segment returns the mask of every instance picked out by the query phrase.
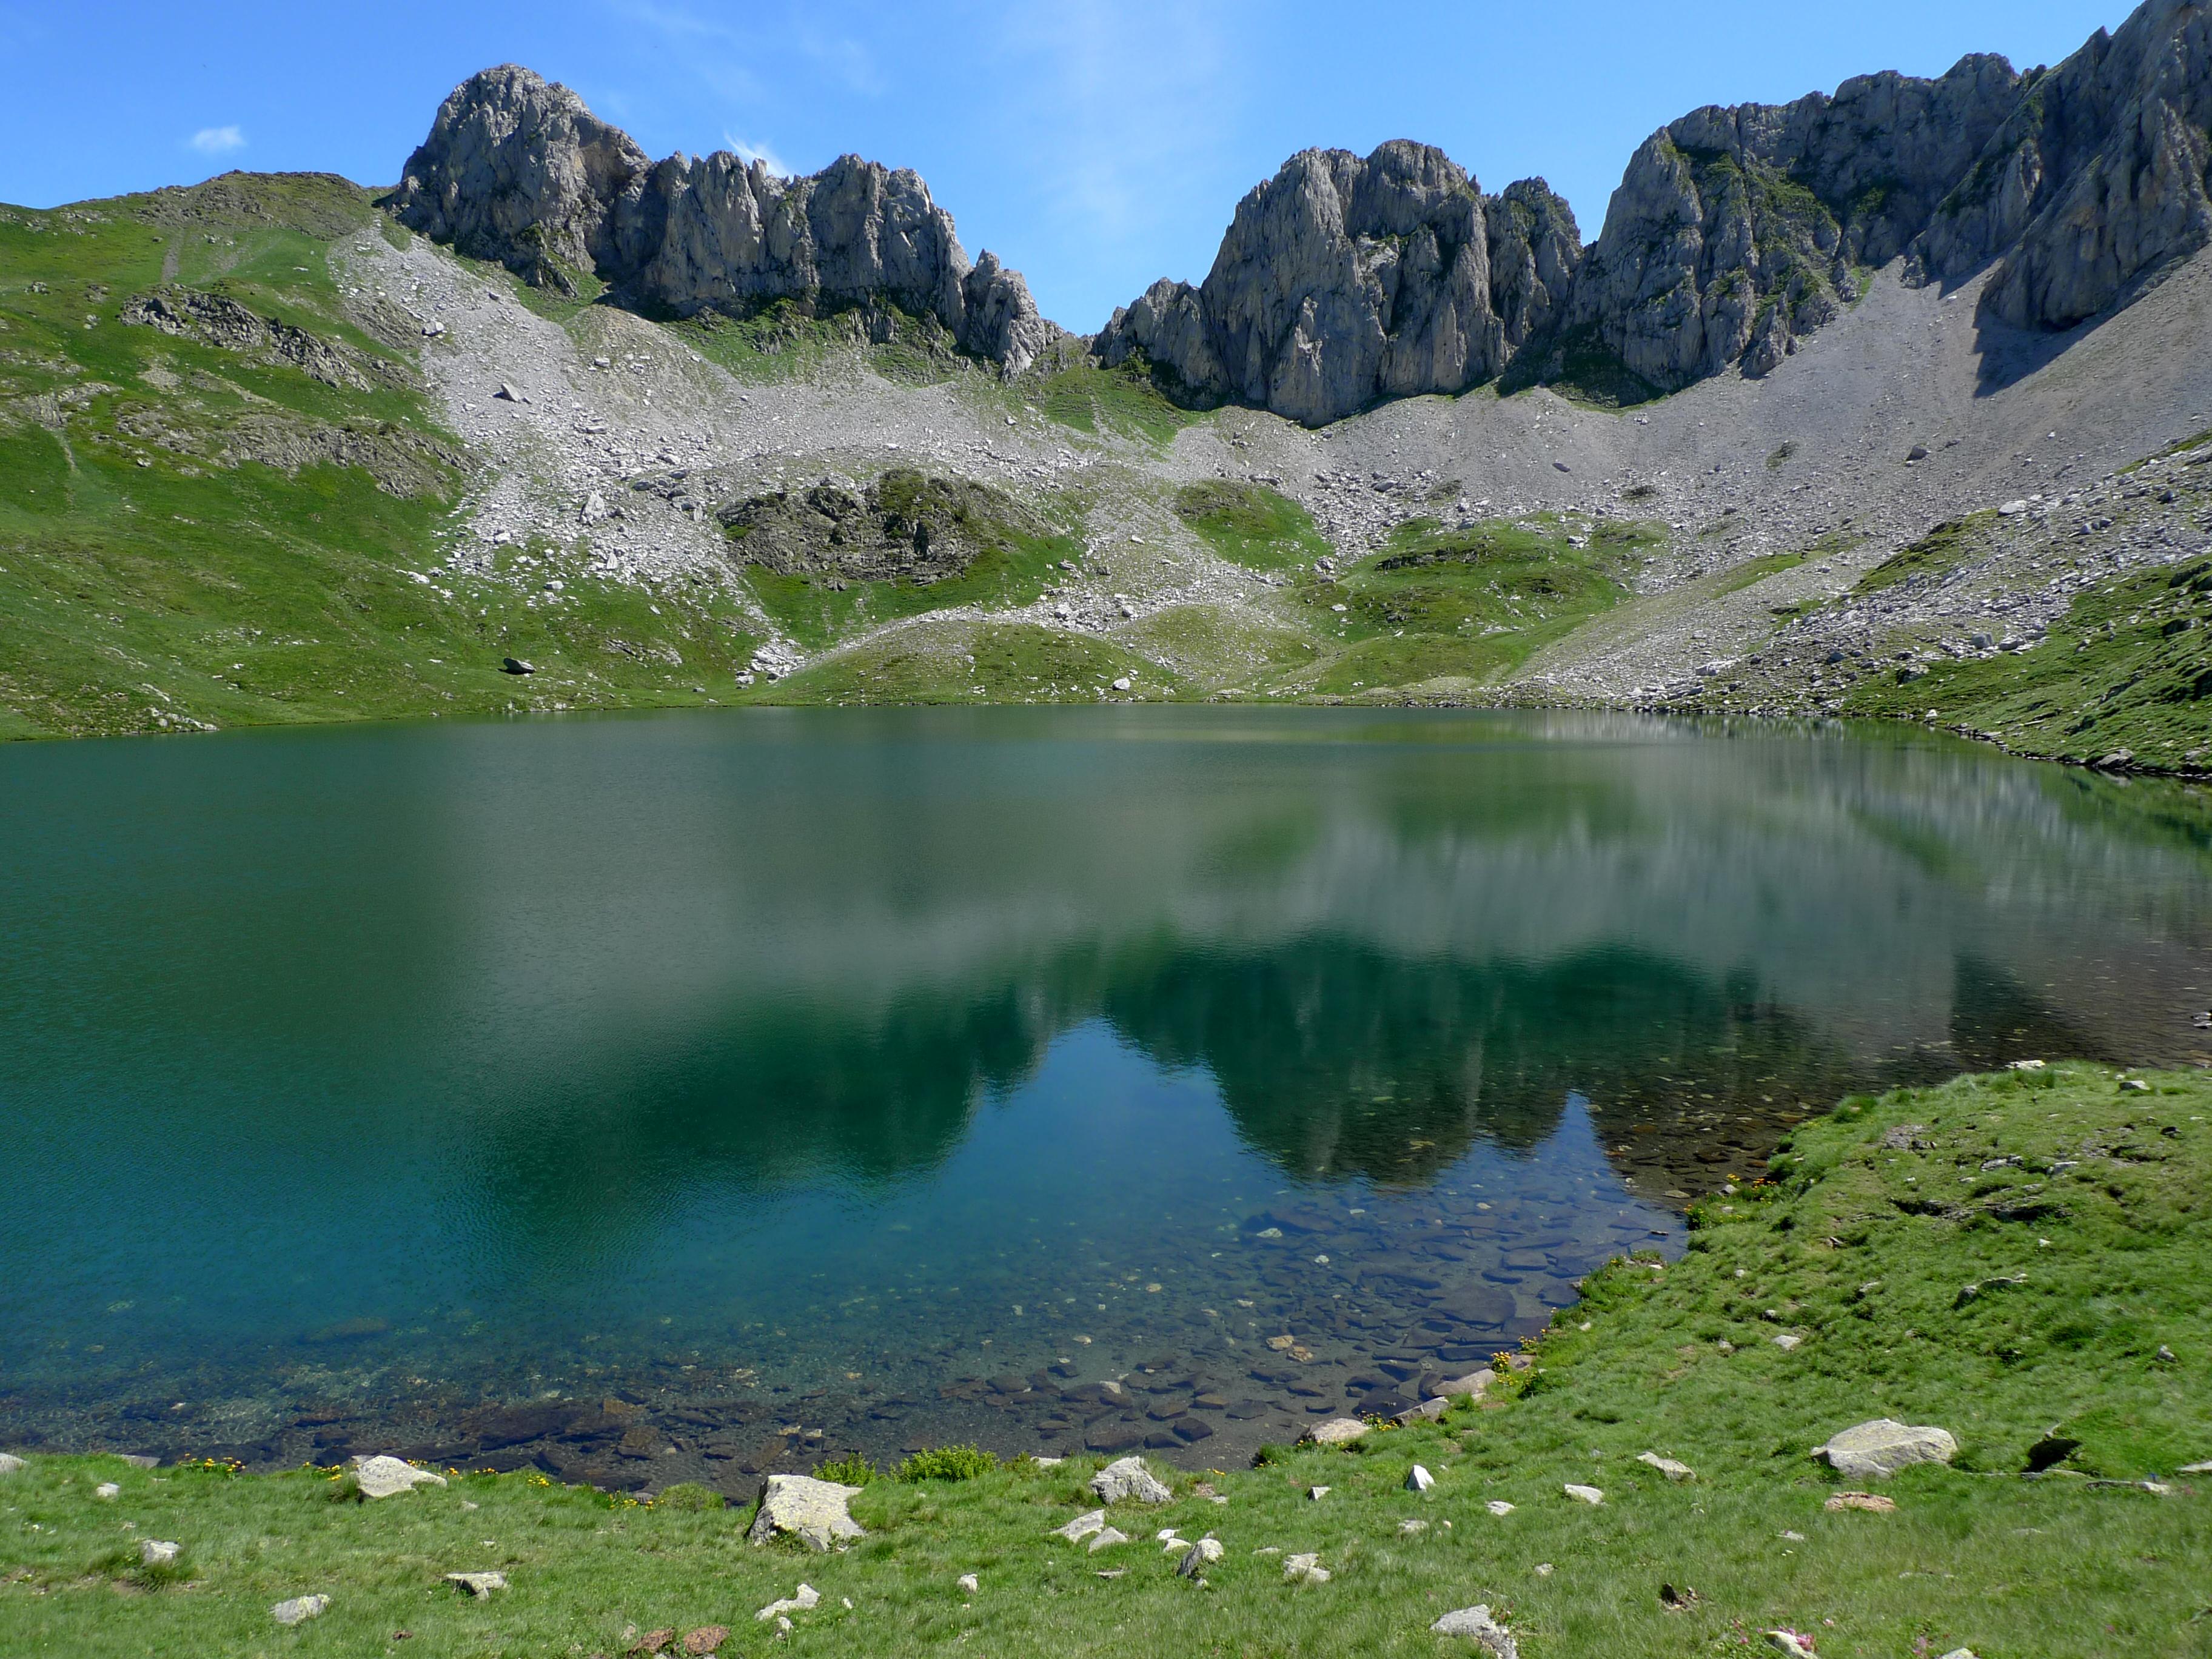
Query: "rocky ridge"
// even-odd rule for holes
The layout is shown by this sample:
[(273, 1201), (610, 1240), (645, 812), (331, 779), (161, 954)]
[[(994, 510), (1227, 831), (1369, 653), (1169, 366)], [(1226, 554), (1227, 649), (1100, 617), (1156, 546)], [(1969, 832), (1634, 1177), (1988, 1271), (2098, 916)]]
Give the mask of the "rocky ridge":
[(534, 284), (575, 292), (577, 274), (588, 273), (635, 309), (688, 316), (709, 309), (744, 315), (781, 300), (812, 311), (875, 307), (878, 331), (894, 328), (886, 303), (938, 326), (962, 349), (1019, 374), (1062, 333), (1040, 318), (1022, 278), (987, 252), (971, 267), (946, 214), (916, 173), (845, 155), (814, 176), (788, 180), (723, 150), (698, 159), (679, 154), (653, 164), (626, 134), (594, 117), (576, 94), (516, 65), (504, 65), (476, 74), (446, 99), (424, 143), (410, 159), (391, 205), (401, 222), (472, 257), (500, 261)]

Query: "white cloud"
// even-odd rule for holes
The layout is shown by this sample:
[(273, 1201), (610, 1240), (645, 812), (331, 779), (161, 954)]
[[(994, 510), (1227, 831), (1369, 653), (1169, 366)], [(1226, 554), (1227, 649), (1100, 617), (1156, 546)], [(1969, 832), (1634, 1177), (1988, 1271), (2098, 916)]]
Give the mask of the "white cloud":
[(225, 155), (245, 147), (246, 141), (240, 127), (234, 125), (205, 128), (196, 132), (189, 141), (190, 147), (204, 155), (212, 156)]
[(762, 162), (771, 174), (786, 178), (796, 177), (796, 170), (765, 144), (754, 144), (740, 138), (726, 129), (723, 136), (725, 146), (742, 161), (749, 165), (756, 161)]

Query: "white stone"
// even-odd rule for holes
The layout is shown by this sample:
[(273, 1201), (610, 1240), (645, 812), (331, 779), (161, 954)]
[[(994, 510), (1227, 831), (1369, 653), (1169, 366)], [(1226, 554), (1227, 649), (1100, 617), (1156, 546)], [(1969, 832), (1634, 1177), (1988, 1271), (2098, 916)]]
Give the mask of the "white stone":
[(1405, 1535), (1413, 1535), (1427, 1530), (1427, 1521), (1417, 1518), (1409, 1518), (1401, 1522), (1398, 1529), (1400, 1534)]
[(1516, 1506), (1510, 1503), (1501, 1499), (1492, 1499), (1486, 1503), (1486, 1509), (1493, 1516), (1502, 1517), (1514, 1512)]
[(1784, 1333), (1774, 1335), (1771, 1340), (1773, 1344), (1786, 1352), (1793, 1350), (1802, 1344), (1802, 1338), (1794, 1334)]
[(1649, 1450), (1638, 1455), (1638, 1461), (1662, 1473), (1668, 1480), (1679, 1482), (1695, 1480), (1694, 1472), (1687, 1466), (1675, 1460), (1660, 1455)]
[(764, 1544), (779, 1532), (799, 1537), (817, 1551), (826, 1552), (836, 1543), (865, 1536), (865, 1531), (850, 1516), (848, 1507), (851, 1498), (860, 1494), (860, 1488), (800, 1475), (771, 1474), (767, 1477), (759, 1507), (746, 1536), (754, 1545)]
[(757, 1621), (784, 1620), (784, 1627), (788, 1629), (788, 1623), (785, 1617), (789, 1612), (810, 1610), (819, 1602), (819, 1593), (808, 1584), (801, 1582), (793, 1597), (781, 1599), (758, 1610), (756, 1616)]
[(1435, 1486), (1435, 1480), (1431, 1474), (1422, 1465), (1416, 1463), (1410, 1469), (1404, 1483), (1404, 1489), (1417, 1492), (1426, 1492)]
[(1809, 1640), (1795, 1632), (1784, 1629), (1773, 1629), (1763, 1632), (1769, 1645), (1784, 1655), (1792, 1656), (1792, 1659), (1814, 1659), (1815, 1650)]
[(414, 1467), (396, 1456), (380, 1455), (361, 1461), (354, 1473), (362, 1495), (373, 1500), (410, 1492), (418, 1486), (433, 1485), (442, 1487), (447, 1484), (444, 1477)]
[(1515, 1639), (1504, 1626), (1493, 1619), (1486, 1603), (1445, 1613), (1429, 1627), (1436, 1633), (1468, 1637), (1495, 1659), (1519, 1659)]
[(142, 1564), (151, 1566), (172, 1565), (177, 1561), (181, 1553), (181, 1545), (177, 1542), (148, 1539), (141, 1540), (140, 1552)]
[(1105, 1511), (1102, 1509), (1085, 1512), (1052, 1534), (1072, 1543), (1078, 1542), (1103, 1530), (1105, 1526)]
[(1590, 1486), (1569, 1483), (1563, 1487), (1565, 1494), (1577, 1500), (1594, 1506), (1603, 1504), (1604, 1495), (1601, 1490)]
[(444, 1575), (445, 1582), (453, 1584), (472, 1598), (482, 1599), (509, 1588), (505, 1575), (497, 1571), (455, 1572)]
[(1318, 1553), (1293, 1554), (1286, 1557), (1284, 1565), (1284, 1578), (1288, 1582), (1319, 1584), (1328, 1582), (1332, 1575), (1319, 1565), (1320, 1558)]
[(99, 1500), (112, 1500), (118, 1497), (120, 1492), (120, 1486), (113, 1482), (103, 1482), (95, 1487), (94, 1496)]
[(979, 1580), (974, 1573), (963, 1574), (957, 1581), (957, 1588), (968, 1594), (974, 1595), (979, 1590)]
[(1178, 1577), (1195, 1577), (1205, 1566), (1221, 1559), (1224, 1553), (1224, 1546), (1210, 1534), (1194, 1542), (1177, 1566)]
[(12, 1454), (0, 1453), (0, 1477), (18, 1473), (27, 1467), (25, 1461), (21, 1457)]
[(1152, 1505), (1170, 1501), (1172, 1494), (1169, 1488), (1149, 1472), (1140, 1457), (1131, 1455), (1109, 1464), (1090, 1482), (1091, 1492), (1108, 1505), (1129, 1498)]
[(1892, 1419), (1880, 1419), (1859, 1424), (1831, 1437), (1826, 1444), (1814, 1449), (1814, 1455), (1825, 1458), (1836, 1472), (1850, 1480), (1876, 1480), (1887, 1478), (1907, 1466), (1929, 1462), (1949, 1462), (1958, 1450), (1954, 1438), (1941, 1427), (1908, 1425)]
[(1088, 1553), (1095, 1553), (1103, 1549), (1130, 1541), (1128, 1535), (1111, 1526), (1105, 1528), (1091, 1539), (1088, 1546)]
[(1336, 1418), (1325, 1422), (1310, 1430), (1305, 1438), (1318, 1445), (1340, 1446), (1358, 1439), (1368, 1433), (1370, 1425), (1356, 1418)]
[(1326, 1497), (1333, 1488), (1326, 1485), (1316, 1485), (1310, 1487), (1307, 1494), (1310, 1500), (1317, 1501)]
[(331, 1598), (326, 1595), (314, 1594), (276, 1602), (270, 1609), (272, 1618), (282, 1626), (294, 1626), (322, 1614), (331, 1604)]

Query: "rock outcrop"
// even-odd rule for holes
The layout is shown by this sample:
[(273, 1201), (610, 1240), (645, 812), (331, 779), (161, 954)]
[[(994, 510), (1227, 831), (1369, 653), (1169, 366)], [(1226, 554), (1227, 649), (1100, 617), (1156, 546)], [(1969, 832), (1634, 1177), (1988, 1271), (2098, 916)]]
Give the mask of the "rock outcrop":
[(942, 329), (953, 345), (1018, 374), (1063, 333), (1039, 316), (1022, 278), (988, 252), (971, 268), (948, 215), (934, 204), (919, 175), (845, 155), (814, 176), (788, 180), (726, 152), (652, 162), (627, 135), (593, 117), (576, 94), (515, 65), (481, 71), (447, 98), (425, 142), (410, 159), (391, 205), (403, 222), (472, 257), (499, 261), (534, 283), (573, 289), (572, 272), (590, 272), (626, 305), (682, 316), (712, 309), (744, 316), (781, 300), (814, 312), (888, 305)]
[(1490, 198), (1440, 151), (1396, 141), (1363, 160), (1340, 151), (1306, 151), (1244, 198), (1203, 284), (1160, 282), (1115, 316), (1093, 348), (1109, 367), (1137, 361), (1193, 401), (1238, 401), (1318, 425), (1392, 396), (1463, 390), (1497, 376), (1509, 387), (1565, 380), (1626, 400), (1667, 392), (1724, 371), (1764, 375), (1861, 294), (1870, 272), (1903, 256), (1906, 280), (1958, 281), (1996, 264), (1983, 295), (1984, 318), (2025, 328), (2066, 329), (2124, 302), (2157, 273), (2212, 241), (2212, 18), (2200, 0), (2147, 0), (2116, 33), (2100, 33), (2057, 69), (2018, 75), (2002, 57), (1973, 54), (1933, 80), (1884, 71), (1780, 106), (1707, 106), (1652, 134), (1631, 159), (1595, 244), (1583, 248), (1567, 205), (1534, 179)]
[(1570, 209), (1540, 180), (1523, 181), (1493, 198), (1437, 149), (1395, 140), (1363, 159), (1341, 150), (1304, 151), (1243, 198), (1204, 284), (1159, 283), (1111, 320), (1095, 349), (1109, 367), (1139, 357), (1194, 398), (1248, 402), (1317, 425), (1384, 398), (1464, 389), (1497, 374), (1522, 342), (1549, 317), (1570, 277), (1580, 243)]

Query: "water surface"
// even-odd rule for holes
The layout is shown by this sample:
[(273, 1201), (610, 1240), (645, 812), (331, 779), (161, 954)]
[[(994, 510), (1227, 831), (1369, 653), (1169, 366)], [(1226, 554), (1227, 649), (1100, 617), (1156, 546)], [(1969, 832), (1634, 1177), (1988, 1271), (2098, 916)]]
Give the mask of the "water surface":
[(2022, 764), (1939, 738), (1572, 716), (1205, 709), (761, 712), (26, 745), (0, 750), (0, 1080), (10, 1202), (0, 1210), (0, 1439), (289, 1461), (393, 1448), (633, 1486), (807, 1466), (827, 1452), (974, 1438), (1010, 1451), (1131, 1446), (1218, 1463), (1328, 1412), (1391, 1408), (1542, 1323), (1607, 1254), (1676, 1243), (1685, 1198), (1754, 1169), (1787, 1123), (1845, 1093), (2041, 1054), (2166, 1063), (2212, 1055), (2192, 1021), (2212, 986), (2212, 817), (2197, 793)]

